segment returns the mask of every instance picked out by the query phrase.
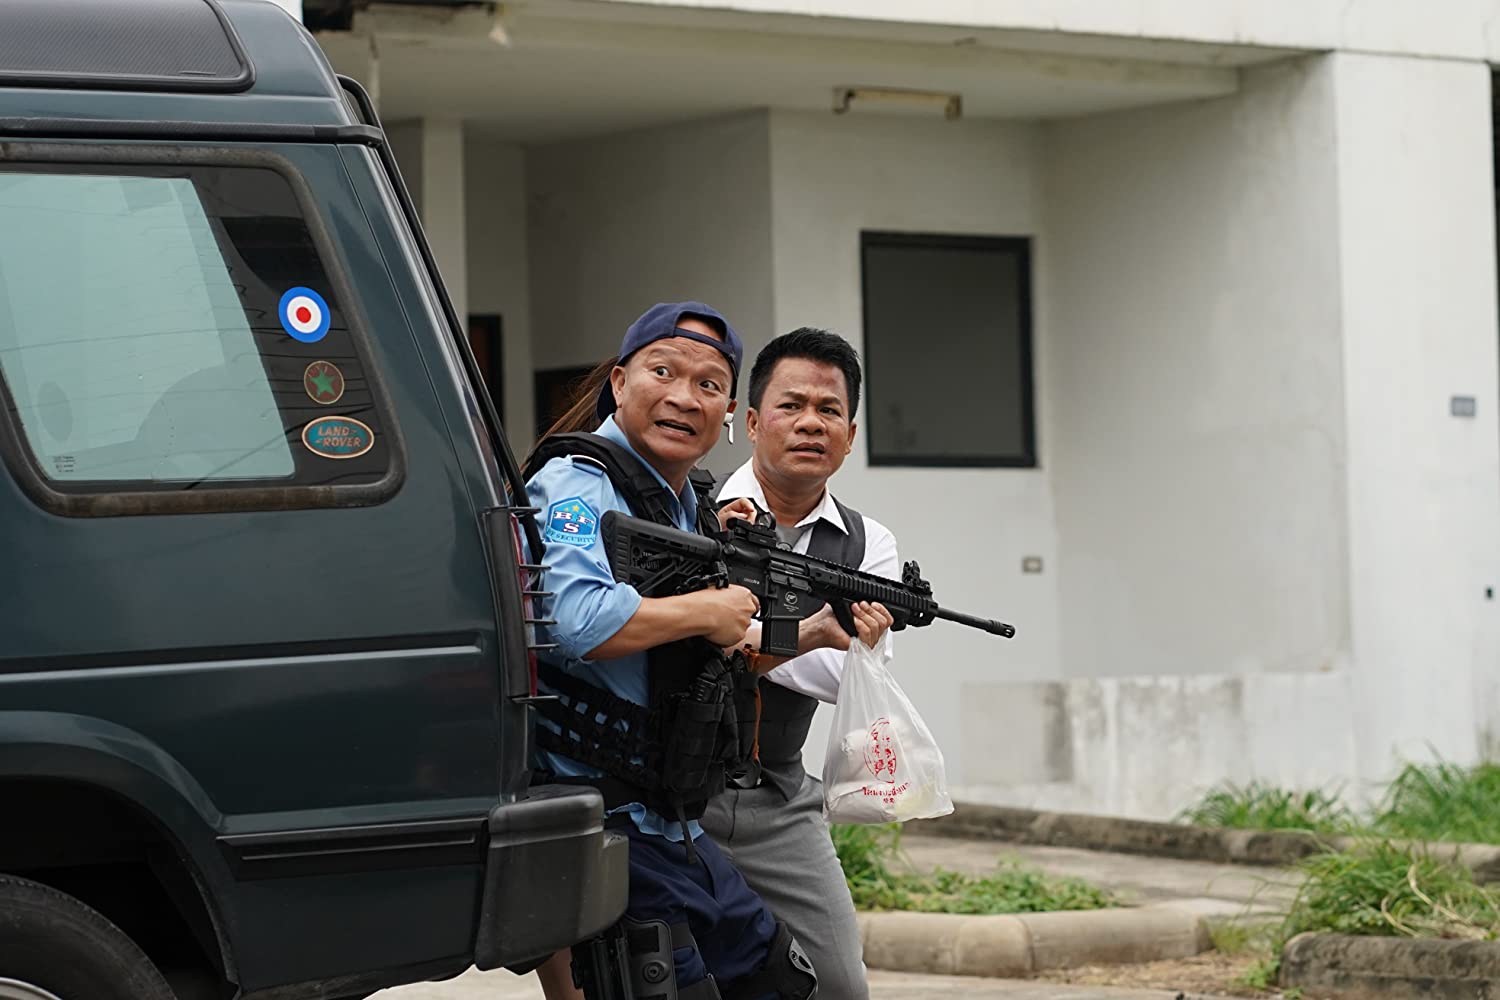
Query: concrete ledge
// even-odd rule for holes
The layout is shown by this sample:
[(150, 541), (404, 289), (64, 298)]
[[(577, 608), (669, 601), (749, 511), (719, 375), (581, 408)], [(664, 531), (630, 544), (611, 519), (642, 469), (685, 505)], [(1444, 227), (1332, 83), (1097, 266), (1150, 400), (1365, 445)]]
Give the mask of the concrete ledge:
[(1138, 908), (993, 916), (893, 912), (859, 913), (865, 965), (874, 968), (904, 972), (1016, 978), (1044, 970), (1094, 964), (1129, 963), (1187, 957), (1212, 947), (1205, 924), (1196, 913), (1164, 904)]
[[(1076, 848), (1192, 860), (1286, 867), (1325, 849), (1345, 849), (1359, 844), (1360, 838), (1317, 835), (1299, 831), (1221, 829), (1120, 817), (1050, 812), (1010, 807), (957, 803), (953, 813), (943, 818), (907, 823), (907, 829), (914, 833)], [(1480, 882), (1500, 882), (1500, 845), (1433, 843), (1426, 846), (1434, 857), (1458, 862), (1471, 869)]]
[(1366, 937), (1308, 933), (1290, 940), (1283, 953), (1279, 985), (1316, 991), (1319, 996), (1354, 999), (1376, 996), (1401, 1000), (1470, 1000), (1500, 996), (1500, 943), (1492, 942)]

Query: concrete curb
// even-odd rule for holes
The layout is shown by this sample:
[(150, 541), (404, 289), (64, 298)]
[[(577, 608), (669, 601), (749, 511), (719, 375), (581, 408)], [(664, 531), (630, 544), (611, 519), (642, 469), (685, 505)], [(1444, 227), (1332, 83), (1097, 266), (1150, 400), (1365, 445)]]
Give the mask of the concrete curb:
[[(908, 831), (920, 834), (994, 840), (1215, 862), (1286, 867), (1326, 849), (1345, 849), (1359, 844), (1361, 837), (1322, 836), (1298, 831), (1220, 829), (1119, 817), (1041, 811), (1011, 807), (958, 803), (950, 816), (905, 824)], [(1480, 882), (1500, 882), (1500, 845), (1433, 843), (1426, 846), (1434, 857), (1457, 862), (1469, 868)]]
[(872, 968), (905, 972), (994, 977), (1024, 977), (1043, 970), (1094, 964), (1132, 963), (1192, 956), (1212, 948), (1205, 922), (1195, 912), (1166, 903), (1146, 907), (994, 916), (976, 916), (935, 913), (883, 912), (859, 914), (865, 964)]
[(1279, 985), (1316, 991), (1319, 996), (1354, 999), (1376, 996), (1401, 1000), (1472, 1000), (1500, 995), (1500, 942), (1364, 937), (1307, 932), (1289, 941), (1283, 953)]

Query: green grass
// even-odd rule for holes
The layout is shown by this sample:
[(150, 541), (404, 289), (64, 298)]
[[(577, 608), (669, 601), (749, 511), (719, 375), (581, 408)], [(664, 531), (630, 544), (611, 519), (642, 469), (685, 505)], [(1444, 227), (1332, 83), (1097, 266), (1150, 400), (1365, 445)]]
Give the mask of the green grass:
[(1291, 790), (1256, 781), (1243, 785), (1226, 783), (1211, 789), (1199, 802), (1180, 813), (1179, 820), (1203, 826), (1250, 829), (1287, 829), (1326, 833), (1346, 832), (1355, 826), (1355, 819), (1337, 793), (1320, 790)]
[(1214, 827), (1305, 830), (1325, 834), (1348, 834), (1368, 838), (1350, 850), (1317, 854), (1298, 865), (1306, 879), (1283, 921), (1269, 929), (1230, 924), (1210, 930), (1216, 948), (1226, 953), (1248, 952), (1260, 955), (1240, 981), (1257, 990), (1275, 988), (1284, 944), (1299, 933), (1317, 931), (1349, 934), (1494, 940), (1500, 937), (1500, 892), (1477, 884), (1466, 867), (1434, 859), (1422, 844), (1431, 840), (1500, 844), (1500, 764), (1486, 763), (1471, 767), (1440, 763), (1404, 765), (1377, 805), (1364, 815), (1354, 814), (1334, 792), (1289, 790), (1259, 782), (1217, 786), (1178, 817), (1183, 821)]
[(971, 914), (1005, 914), (1059, 910), (1097, 909), (1117, 904), (1108, 892), (1079, 879), (1049, 876), (1038, 871), (1013, 864), (1000, 865), (994, 873), (979, 877), (939, 869), (930, 876), (908, 873), (900, 859), (900, 826), (834, 825), (832, 835), (856, 908), (876, 910), (901, 910)]
[(1500, 844), (1500, 764), (1486, 763), (1470, 768), (1444, 762), (1429, 765), (1407, 764), (1391, 784), (1372, 818), (1371, 827), (1384, 835), (1415, 839)]
[(1476, 883), (1467, 868), (1433, 858), (1423, 846), (1372, 840), (1346, 851), (1321, 853), (1306, 859), (1297, 867), (1307, 876), (1284, 919), (1269, 938), (1265, 956), (1254, 963), (1242, 979), (1246, 985), (1262, 989), (1274, 987), (1285, 943), (1300, 933), (1312, 931), (1358, 935), (1495, 940), (1500, 933), (1500, 893)]
[(1325, 834), (1349, 834), (1417, 840), (1500, 844), (1500, 763), (1483, 763), (1470, 767), (1440, 761), (1432, 764), (1407, 763), (1387, 788), (1380, 802), (1365, 815), (1356, 815), (1335, 792), (1319, 790), (1291, 790), (1260, 782), (1238, 785), (1227, 783), (1214, 788), (1178, 816), (1178, 820), (1204, 826), (1247, 829), (1293, 829)]
[(1282, 942), (1304, 931), (1327, 931), (1347, 934), (1416, 937), (1459, 937), (1492, 940), (1500, 926), (1500, 894), (1476, 883), (1467, 868), (1433, 858), (1423, 846), (1370, 840), (1349, 851), (1323, 853), (1304, 860), (1299, 867), (1307, 877), (1290, 909), (1281, 933)]
[(1208, 929), (1211, 942), (1215, 950), (1226, 955), (1269, 952), (1279, 930), (1279, 924), (1273, 921), (1233, 919), (1210, 922)]

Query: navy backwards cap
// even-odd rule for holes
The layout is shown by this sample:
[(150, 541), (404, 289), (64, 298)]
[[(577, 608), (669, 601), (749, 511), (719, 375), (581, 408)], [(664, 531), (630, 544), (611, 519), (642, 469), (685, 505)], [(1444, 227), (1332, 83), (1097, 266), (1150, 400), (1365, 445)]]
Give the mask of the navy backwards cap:
[[(730, 399), (736, 398), (738, 376), (743, 358), (743, 346), (735, 331), (718, 311), (701, 302), (680, 302), (676, 303), (659, 303), (651, 307), (628, 328), (621, 343), (618, 363), (622, 365), (637, 351), (655, 341), (673, 337), (681, 337), (701, 342), (718, 350), (730, 363), (732, 371)], [(606, 380), (600, 391), (596, 406), (596, 414), (601, 421), (616, 410), (611, 381)], [(700, 319), (719, 329), (723, 335), (722, 340), (690, 330), (680, 328), (677, 324), (685, 317)]]

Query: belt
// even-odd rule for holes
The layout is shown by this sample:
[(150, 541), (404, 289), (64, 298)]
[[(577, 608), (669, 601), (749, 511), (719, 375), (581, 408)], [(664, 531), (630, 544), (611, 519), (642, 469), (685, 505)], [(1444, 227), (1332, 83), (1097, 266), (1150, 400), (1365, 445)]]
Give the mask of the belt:
[[(768, 761), (752, 760), (734, 774), (728, 776), (727, 783), (728, 787), (741, 790), (751, 790), (767, 784), (780, 784), (777, 780), (781, 772), (801, 765), (801, 756), (787, 760), (777, 761)], [(800, 785), (800, 778), (792, 775), (786, 778), (786, 785)]]

